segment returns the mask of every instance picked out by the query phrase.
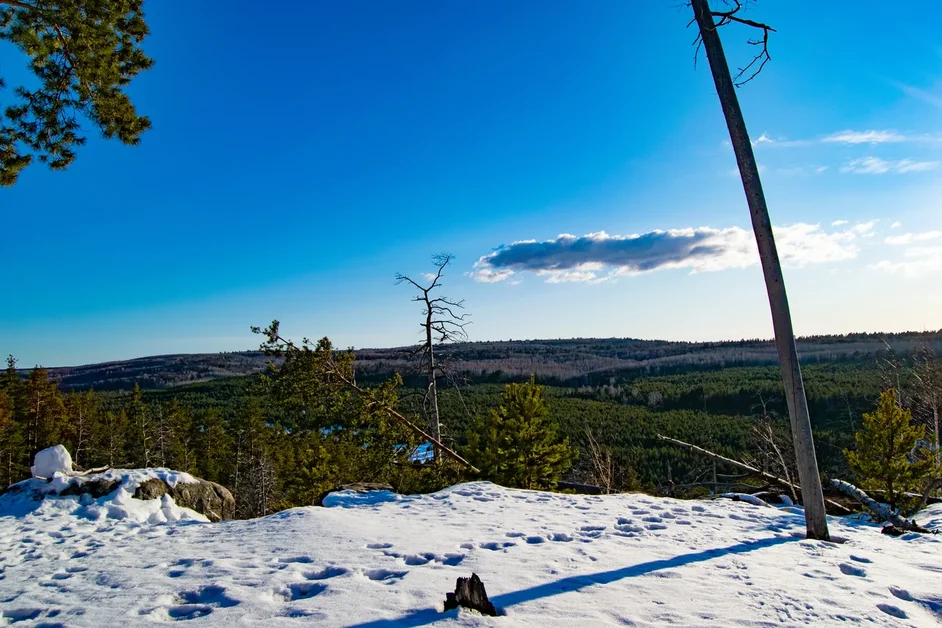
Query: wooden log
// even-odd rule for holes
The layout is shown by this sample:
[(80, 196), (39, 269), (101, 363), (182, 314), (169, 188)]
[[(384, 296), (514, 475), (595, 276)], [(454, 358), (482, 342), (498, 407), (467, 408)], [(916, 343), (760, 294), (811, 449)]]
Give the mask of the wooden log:
[(830, 482), (836, 489), (853, 498), (865, 506), (879, 519), (891, 523), (894, 527), (905, 530), (922, 533), (935, 533), (917, 524), (914, 520), (907, 519), (895, 511), (888, 505), (877, 501), (868, 496), (866, 492), (843, 480), (834, 479)]
[(492, 616), (498, 616), (497, 610), (489, 600), (483, 583), (477, 575), (473, 573), (470, 578), (458, 577), (455, 591), (447, 593), (444, 607), (445, 611), (451, 610), (460, 606), (475, 610), (485, 615)]
[[(783, 479), (741, 462), (723, 456), (689, 443), (658, 434), (658, 438), (665, 441), (701, 454), (712, 459), (740, 468), (749, 472), (768, 481), (793, 490), (800, 493), (801, 488)], [(830, 507), (838, 514), (850, 514), (853, 512), (844, 506), (830, 499), (825, 500), (826, 505)]]

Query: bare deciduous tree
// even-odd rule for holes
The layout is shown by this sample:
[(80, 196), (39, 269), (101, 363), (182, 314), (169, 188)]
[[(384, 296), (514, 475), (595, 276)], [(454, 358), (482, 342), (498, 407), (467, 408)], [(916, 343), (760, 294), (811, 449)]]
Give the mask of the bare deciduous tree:
[(427, 387), (423, 403), (431, 434), (436, 440), (441, 441), (441, 428), (438, 404), (437, 381), (441, 373), (441, 368), (437, 362), (435, 353), (436, 345), (467, 340), (465, 328), (471, 322), (466, 319), (469, 315), (461, 311), (464, 307), (464, 301), (442, 296), (435, 296), (431, 294), (442, 286), (441, 280), (446, 268), (454, 258), (451, 254), (441, 253), (431, 256), (436, 272), (425, 275), (427, 286), (401, 273), (396, 275), (396, 284), (409, 283), (420, 293), (412, 299), (423, 306), (421, 327), (424, 341), (416, 347), (412, 355), (418, 359), (420, 369), (427, 379)]
[[(771, 309), (775, 339), (784, 383), (806, 519), (807, 536), (812, 539), (829, 540), (823, 492), (816, 459), (809, 412), (798, 357), (782, 270), (773, 235), (771, 222), (752, 146), (735, 90), (736, 86), (744, 84), (755, 77), (769, 60), (768, 45), (769, 32), (774, 31), (770, 26), (739, 16), (743, 4), (738, 0), (727, 2), (728, 11), (712, 11), (707, 0), (691, 0), (695, 21), (698, 26), (697, 49), (702, 45), (706, 53), (737, 161), (752, 220)], [(759, 52), (749, 64), (740, 70), (735, 80), (731, 75), (717, 28), (732, 23), (736, 23), (760, 30), (762, 38), (749, 40), (749, 44), (759, 47)]]

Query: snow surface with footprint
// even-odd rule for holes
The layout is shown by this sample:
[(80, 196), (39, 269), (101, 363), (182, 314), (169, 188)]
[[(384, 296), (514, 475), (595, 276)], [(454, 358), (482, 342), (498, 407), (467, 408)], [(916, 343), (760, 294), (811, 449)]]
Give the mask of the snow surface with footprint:
[[(731, 501), (685, 501), (634, 494), (582, 496), (507, 489), (488, 483), (469, 483), (428, 495), (333, 493), (322, 507), (296, 508), (255, 520), (209, 523), (181, 515), (169, 503), (130, 504), (126, 490), (103, 498), (50, 497), (27, 508), (0, 496), (0, 617), (16, 626), (130, 626), (182, 620), (195, 625), (303, 625), (363, 627), (450, 625), (475, 626), (703, 626), (736, 626), (860, 624), (884, 626), (934, 626), (942, 623), (942, 537), (927, 535), (883, 536), (875, 525), (832, 517), (831, 531), (843, 544), (805, 540), (802, 511)], [(478, 573), (502, 616), (490, 618), (465, 610), (441, 612), (445, 592), (454, 588), (456, 577)], [(920, 518), (928, 526), (942, 529), (942, 508), (935, 507)]]

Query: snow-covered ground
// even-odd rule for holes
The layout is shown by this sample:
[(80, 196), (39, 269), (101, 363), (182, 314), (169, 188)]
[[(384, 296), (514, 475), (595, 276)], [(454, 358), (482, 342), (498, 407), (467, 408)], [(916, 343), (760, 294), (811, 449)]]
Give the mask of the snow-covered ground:
[[(326, 507), (292, 509), (262, 519), (209, 524), (194, 519), (164, 522), (153, 514), (170, 504), (129, 505), (127, 490), (101, 499), (52, 498), (9, 515), (0, 497), (0, 608), (5, 621), (21, 626), (126, 626), (178, 620), (207, 625), (425, 626), (430, 625), (507, 626), (706, 625), (733, 626), (861, 624), (933, 626), (942, 622), (942, 538), (915, 534), (891, 539), (865, 523), (832, 518), (831, 533), (846, 542), (833, 544), (805, 540), (801, 512), (731, 501), (682, 501), (641, 495), (579, 496), (506, 489), (487, 483), (472, 483), (424, 496), (338, 493), (327, 497)], [(503, 617), (488, 618), (464, 610), (440, 612), (446, 591), (453, 590), (456, 577), (478, 573)], [(919, 522), (942, 529), (942, 507), (922, 515)]]

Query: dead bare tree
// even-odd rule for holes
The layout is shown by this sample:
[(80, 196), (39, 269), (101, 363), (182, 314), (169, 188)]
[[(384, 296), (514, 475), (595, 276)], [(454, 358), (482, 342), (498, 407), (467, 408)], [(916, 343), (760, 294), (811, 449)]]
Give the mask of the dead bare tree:
[(446, 268), (454, 258), (451, 254), (441, 253), (431, 256), (436, 272), (425, 275), (428, 284), (424, 285), (409, 277), (400, 273), (396, 275), (396, 284), (411, 284), (419, 293), (412, 300), (423, 305), (421, 326), (424, 341), (416, 347), (411, 355), (418, 360), (420, 370), (427, 378), (427, 386), (423, 401), (430, 432), (436, 441), (441, 441), (441, 427), (438, 403), (438, 392), (437, 381), (441, 374), (441, 369), (436, 359), (436, 345), (467, 340), (465, 328), (471, 322), (467, 320), (468, 314), (460, 311), (464, 308), (464, 300), (454, 300), (444, 296), (435, 296), (431, 294), (442, 286), (441, 280)]
[(592, 480), (594, 485), (604, 489), (605, 493), (609, 494), (615, 491), (617, 470), (613, 454), (610, 448), (600, 444), (591, 428), (586, 427), (585, 432), (587, 448), (587, 452), (592, 464)]
[[(695, 45), (705, 50), (736, 157), (751, 217), (770, 303), (775, 338), (790, 418), (806, 521), (807, 536), (812, 539), (829, 540), (823, 491), (816, 459), (810, 417), (799, 362), (782, 270), (774, 239), (771, 222), (752, 146), (735, 89), (753, 79), (762, 69), (770, 58), (768, 51), (769, 32), (775, 32), (770, 26), (739, 16), (743, 4), (738, 0), (727, 2), (727, 11), (712, 11), (707, 0), (691, 0), (695, 21), (700, 29)], [(735, 79), (731, 75), (719, 35), (718, 28), (732, 23), (743, 25), (762, 31), (762, 38), (750, 40), (748, 44), (759, 47), (759, 52), (750, 63), (740, 70)]]
[(942, 467), (942, 450), (940, 450), (940, 414), (942, 414), (942, 361), (937, 357), (930, 346), (924, 345), (914, 356), (913, 378), (915, 387), (912, 403), (915, 413), (927, 427), (931, 437), (930, 447), (935, 453), (936, 467)]

